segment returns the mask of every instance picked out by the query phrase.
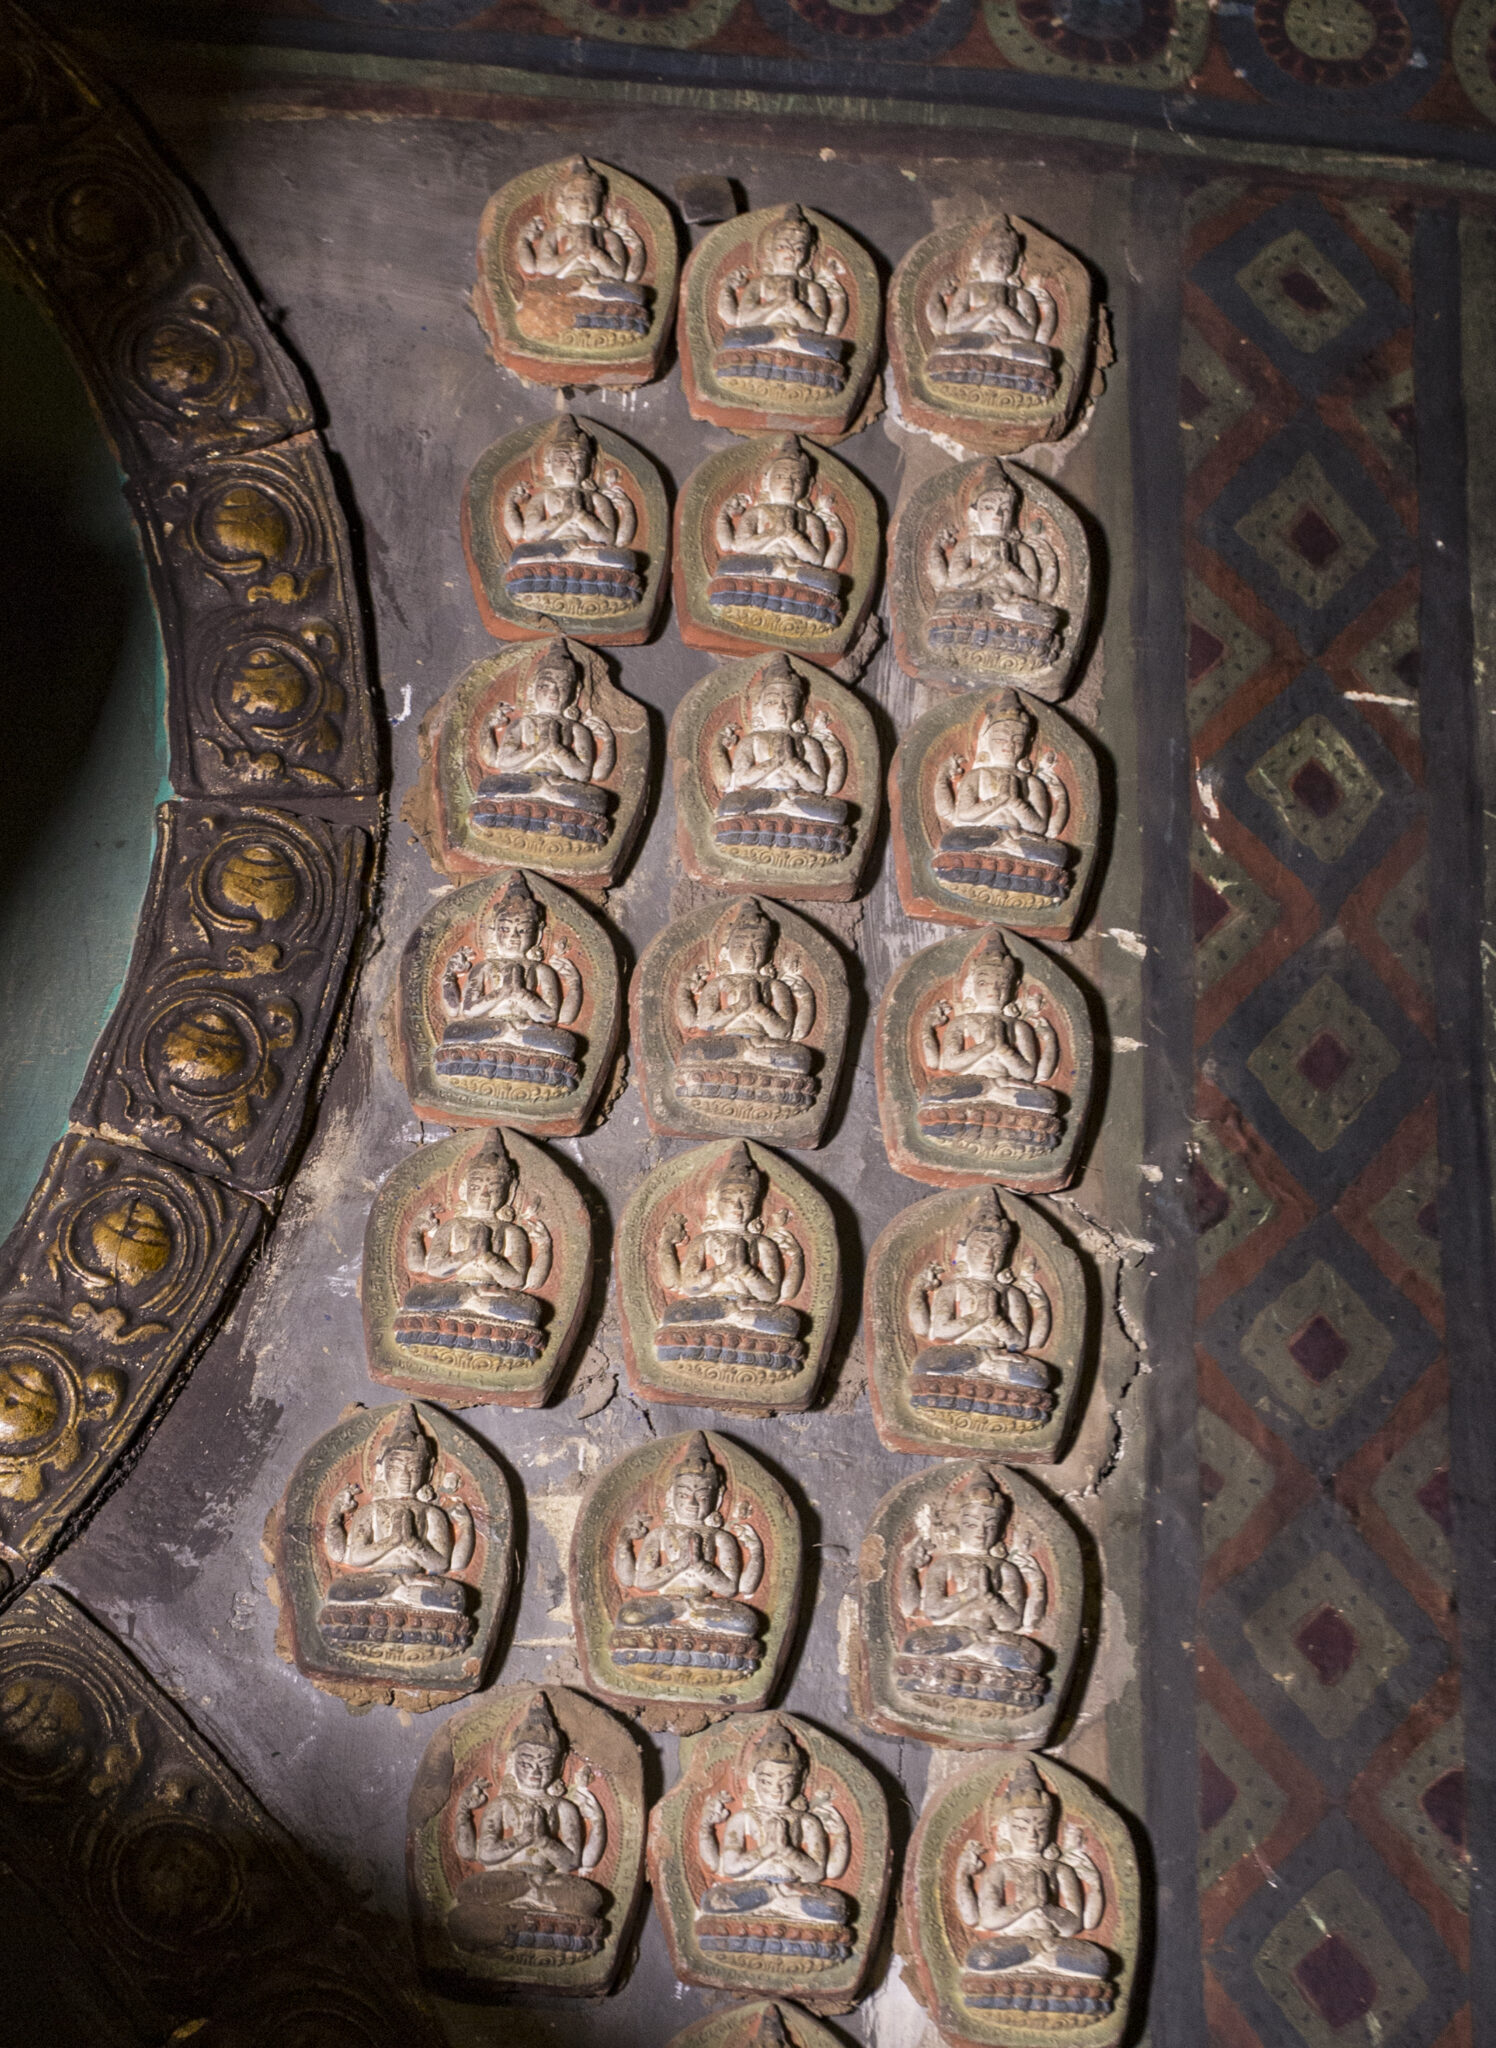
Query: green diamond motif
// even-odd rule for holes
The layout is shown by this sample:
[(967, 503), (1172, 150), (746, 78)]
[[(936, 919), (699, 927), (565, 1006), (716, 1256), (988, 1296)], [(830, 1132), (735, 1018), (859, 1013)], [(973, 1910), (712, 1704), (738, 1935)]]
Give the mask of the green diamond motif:
[(1345, 1871), (1331, 1871), (1305, 1894), (1265, 1940), (1253, 1964), (1257, 1977), (1309, 2048), (1391, 2048), (1403, 2023), (1427, 1998), (1427, 1987), (1397, 1943), (1385, 1920)]
[(1283, 737), (1261, 757), (1248, 774), (1248, 784), (1269, 803), (1291, 835), (1326, 863), (1340, 859), (1351, 848), (1382, 799), (1383, 791), (1343, 734), (1329, 719), (1316, 712)]
[(1341, 335), (1367, 309), (1359, 293), (1305, 233), (1293, 229), (1267, 245), (1237, 273), (1237, 281), (1257, 309), (1302, 353), (1314, 354)]
[[(1335, 1555), (1323, 1550), (1244, 1622), (1244, 1632), (1262, 1669), (1304, 1713), (1325, 1740), (1339, 1740), (1347, 1735), (1391, 1674), (1410, 1654), (1407, 1642)], [(1327, 1646), (1336, 1648), (1333, 1660), (1324, 1653)]]
[(1336, 1423), (1382, 1372), (1394, 1348), (1393, 1339), (1342, 1276), (1324, 1261), (1317, 1261), (1254, 1318), (1242, 1339), (1242, 1353), (1263, 1376), (1279, 1400), (1313, 1429), (1324, 1429)]
[(1330, 975), (1323, 975), (1256, 1047), (1246, 1063), (1285, 1117), (1316, 1150), (1327, 1152), (1338, 1142), (1400, 1063), (1398, 1052), (1376, 1025)]
[(1331, 483), (1316, 457), (1306, 452), (1283, 479), (1236, 522), (1235, 530), (1302, 603), (1315, 611), (1329, 604), (1377, 553), (1379, 542)]

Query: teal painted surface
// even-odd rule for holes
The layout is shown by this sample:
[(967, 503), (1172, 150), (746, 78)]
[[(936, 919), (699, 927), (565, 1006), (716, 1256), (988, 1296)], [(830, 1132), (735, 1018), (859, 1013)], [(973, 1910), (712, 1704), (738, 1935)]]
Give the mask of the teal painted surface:
[(0, 277), (0, 710), (4, 717), (6, 767), (0, 805), (0, 1234), (16, 1219), (66, 1118), (90, 1053), (122, 985), (150, 869), (154, 805), (168, 794), (164, 654), (133, 524), (120, 491), (121, 475), (56, 334), (25, 295)]

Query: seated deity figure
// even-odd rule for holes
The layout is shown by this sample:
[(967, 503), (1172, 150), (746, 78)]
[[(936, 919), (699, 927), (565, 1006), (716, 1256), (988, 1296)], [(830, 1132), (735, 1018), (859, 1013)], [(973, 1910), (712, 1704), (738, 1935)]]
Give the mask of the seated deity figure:
[(588, 336), (604, 343), (615, 337), (643, 337), (649, 330), (648, 290), (639, 283), (648, 261), (644, 244), (621, 207), (609, 205), (606, 181), (583, 157), (576, 157), (545, 194), (540, 209), (519, 236), (515, 257), (521, 283), (516, 312), (518, 330), (531, 340), (584, 342)]
[(1019, 672), (1044, 668), (1057, 659), (1063, 615), (1053, 602), (1060, 580), (1059, 556), (1040, 530), (1022, 530), (1020, 492), (998, 463), (986, 468), (966, 505), (961, 526), (946, 526), (932, 536), (925, 553), (925, 571), (936, 597), (927, 632), (930, 644), (970, 667)]
[(581, 670), (561, 639), (548, 644), (524, 680), (520, 707), (500, 706), (479, 744), (479, 759), (484, 770), (469, 814), (474, 824), (484, 829), (577, 846), (605, 846), (611, 831), (612, 795), (602, 786), (616, 764), (615, 732), (584, 699)]
[(394, 1322), (394, 1342), (403, 1346), (450, 1348), (523, 1364), (541, 1356), (545, 1340), (540, 1330), (545, 1308), (535, 1291), (549, 1276), (553, 1253), (552, 1238), (535, 1202), (522, 1198), (516, 1207), (516, 1170), (500, 1134), (494, 1131), (465, 1170), (457, 1190), (455, 1211), (447, 1216), (432, 1206), (413, 1219), (404, 1256), (410, 1279)]
[(824, 491), (812, 498), (813, 466), (796, 438), (790, 435), (770, 458), (754, 494), (734, 493), (723, 501), (715, 521), (714, 540), (720, 557), (708, 587), (708, 603), (744, 629), (781, 633), (835, 629), (843, 617), (842, 578), (837, 572), (846, 552), (847, 534), (830, 494)]
[(693, 1232), (679, 1213), (670, 1219), (658, 1245), (658, 1278), (667, 1300), (654, 1340), (660, 1359), (726, 1364), (776, 1374), (797, 1372), (806, 1358), (799, 1311), (788, 1305), (800, 1290), (805, 1272), (804, 1251), (783, 1220), (766, 1229), (760, 1216), (766, 1184), (745, 1146), (739, 1143), (705, 1194), (698, 1228)]
[[(780, 383), (837, 393), (845, 386), (850, 345), (839, 339), (850, 311), (843, 266), (834, 251), (821, 249), (818, 232), (794, 204), (764, 228), (756, 241), (752, 266), (735, 269), (720, 282), (715, 313), (726, 334), (714, 353), (713, 368), (719, 381), (758, 393), (764, 384)], [(763, 393), (759, 400), (773, 411), (772, 394)], [(778, 409), (789, 410), (793, 399)]]
[(969, 245), (959, 272), (936, 283), (926, 301), (925, 316), (935, 341), (926, 358), (925, 373), (933, 383), (957, 387), (969, 398), (984, 390), (1005, 390), (1048, 400), (1057, 391), (1057, 353), (1051, 345), (1059, 314), (1053, 295), (1041, 279), (1024, 274), (1022, 239), (1006, 215), (988, 222)]
[(1042, 989), (1024, 986), (1021, 967), (1009, 952), (999, 929), (991, 928), (964, 961), (952, 1000), (939, 999), (927, 1014), (921, 1034), (921, 1054), (928, 1077), (920, 1098), (919, 1125), (929, 1136), (980, 1150), (996, 1149), (1017, 1157), (1036, 1157), (1056, 1148), (1063, 1130), (1060, 1097), (1047, 1084), (1059, 1063), (1059, 1044)]
[(944, 829), (932, 855), (935, 870), (948, 885), (1009, 908), (1062, 902), (1069, 889), (1069, 849), (1061, 838), (1069, 817), (1069, 795), (1057, 771), (1057, 755), (1049, 749), (1032, 761), (1029, 751), (1036, 724), (1015, 693), (1006, 689), (981, 712), (972, 760), (956, 754), (945, 763), (935, 784), (934, 805)]
[(677, 992), (676, 1021), (684, 1041), (675, 1066), (675, 1090), (680, 1099), (710, 1101), (716, 1114), (752, 1121), (770, 1119), (813, 1105), (819, 1090), (812, 1049), (803, 1042), (815, 1026), (815, 992), (793, 964), (778, 960), (775, 927), (755, 898), (744, 898), (718, 920), (709, 939), (709, 964), (703, 962)]
[(710, 1797), (702, 1808), (697, 1845), (701, 1863), (713, 1875), (696, 1908), (696, 1932), (702, 1948), (839, 1961), (851, 1946), (851, 1897), (834, 1886), (850, 1862), (850, 1833), (843, 1815), (827, 1798), (811, 1804), (804, 1792), (810, 1761), (790, 1729), (777, 1720), (768, 1726), (747, 1758), (732, 1798)]
[(751, 1673), (760, 1662), (762, 1617), (748, 1602), (760, 1584), (764, 1568), (763, 1542), (745, 1511), (730, 1523), (722, 1511), (727, 1481), (704, 1435), (694, 1433), (668, 1483), (656, 1522), (638, 1515), (625, 1524), (614, 1547), (613, 1572), (625, 1595), (612, 1630), (611, 1652), (618, 1665), (669, 1669), (675, 1679), (698, 1671), (707, 1682), (717, 1672)]
[(472, 1559), (476, 1532), (469, 1507), (455, 1494), (442, 1504), (430, 1484), (436, 1453), (411, 1405), (401, 1409), (378, 1451), (366, 1500), (363, 1487), (352, 1484), (339, 1491), (328, 1510), (321, 1537), (334, 1573), (318, 1615), (318, 1628), (328, 1643), (361, 1656), (405, 1664), (445, 1659), (466, 1648), (475, 1633), (465, 1584), (457, 1577)]
[(711, 770), (719, 791), (713, 833), (718, 844), (772, 856), (794, 853), (828, 860), (844, 858), (850, 847), (849, 805), (838, 797), (847, 777), (847, 753), (821, 710), (805, 723), (808, 686), (783, 654), (776, 654), (750, 681), (743, 695), (744, 729), (731, 722), (719, 728), (711, 749)]
[(506, 491), (501, 511), (502, 527), (512, 549), (505, 571), (505, 594), (521, 609), (570, 618), (605, 619), (638, 606), (644, 590), (642, 557), (629, 547), (636, 529), (636, 510), (613, 467), (597, 475), (595, 443), (570, 415), (563, 415), (537, 448), (531, 479), (520, 478)]
[(1012, 1773), (993, 1805), (990, 1847), (968, 1840), (955, 1867), (956, 1908), (961, 1922), (973, 1935), (963, 1960), (962, 1997), (970, 2007), (1059, 2016), (1105, 2015), (1113, 2005), (1112, 1961), (1102, 1946), (1081, 1937), (1101, 1923), (1106, 1904), (1102, 1879), (1079, 1824), (1060, 1820), (1057, 1803), (1031, 1759), (1026, 1758)]
[(1015, 1274), (1010, 1263), (1016, 1233), (992, 1188), (984, 1188), (972, 1204), (968, 1220), (946, 1265), (927, 1266), (910, 1287), (907, 1309), (910, 1330), (922, 1341), (910, 1370), (909, 1399), (915, 1408), (957, 1408), (974, 1415), (998, 1415), (1019, 1429), (1036, 1429), (1054, 1413), (1055, 1373), (1036, 1355), (1047, 1344), (1054, 1313), (1033, 1259), (1027, 1259)]
[(607, 1819), (590, 1786), (593, 1772), (583, 1762), (566, 1778), (567, 1741), (554, 1719), (544, 1693), (538, 1690), (512, 1737), (497, 1792), (484, 1776), (472, 1779), (459, 1796), (454, 1833), (458, 1858), (480, 1867), (462, 1878), (446, 1926), (455, 1945), (466, 1950), (521, 1950), (527, 1955), (554, 1953), (559, 1961), (595, 1953), (604, 1945), (609, 1894), (589, 1876), (607, 1851)]
[(902, 1549), (896, 1565), (895, 1599), (907, 1626), (895, 1665), (900, 1685), (912, 1693), (989, 1701), (1027, 1710), (1041, 1705), (1048, 1691), (1048, 1652), (1033, 1637), (1046, 1612), (1047, 1586), (1037, 1561), (1014, 1540), (1002, 1540), (1012, 1517), (1012, 1502), (993, 1475), (983, 1472), (951, 1488), (939, 1512), (930, 1514), (928, 1529), (916, 1529)]
[(544, 952), (545, 913), (517, 869), (479, 924), (479, 953), (465, 946), (451, 956), (443, 974), (440, 997), (447, 1016), (434, 1061), (436, 1072), (452, 1080), (476, 1082), (517, 1095), (555, 1097), (574, 1091), (580, 1075), (581, 1040), (565, 1028), (581, 1011), (581, 977), (564, 949)]

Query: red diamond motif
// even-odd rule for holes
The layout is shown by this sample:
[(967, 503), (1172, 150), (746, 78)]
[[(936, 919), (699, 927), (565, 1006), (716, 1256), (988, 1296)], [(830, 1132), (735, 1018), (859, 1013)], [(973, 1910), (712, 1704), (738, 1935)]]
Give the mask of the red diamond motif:
[(1432, 1823), (1447, 1840), (1456, 1847), (1463, 1849), (1466, 1840), (1465, 1827), (1466, 1796), (1464, 1770), (1457, 1768), (1446, 1773), (1426, 1788), (1419, 1802)]
[(1289, 785), (1297, 801), (1317, 819), (1328, 818), (1344, 801), (1341, 786), (1319, 760), (1311, 758), (1292, 778)]
[(1450, 1473), (1448, 1467), (1441, 1467), (1431, 1474), (1415, 1496), (1422, 1508), (1448, 1537), (1452, 1528), (1452, 1516), (1450, 1490)]
[(1387, 409), (1386, 416), (1389, 422), (1400, 436), (1411, 443), (1416, 440), (1416, 409), (1411, 403), (1405, 403)]
[(1209, 400), (1187, 375), (1181, 377), (1179, 401), (1182, 421), (1192, 422), (1208, 409)]
[(1317, 1090), (1324, 1092), (1335, 1086), (1352, 1063), (1352, 1055), (1336, 1034), (1327, 1030), (1320, 1032), (1305, 1048), (1295, 1063), (1299, 1072)]
[(1305, 1956), (1292, 1972), (1301, 1990), (1333, 2032), (1365, 2017), (1374, 2007), (1377, 1993), (1377, 1981), (1344, 1937), (1332, 1933)]
[(1226, 644), (1197, 621), (1190, 620), (1187, 655), (1189, 684), (1195, 685), (1223, 658)]
[(1342, 541), (1328, 521), (1313, 506), (1306, 506), (1287, 535), (1289, 542), (1313, 569), (1322, 571), (1342, 548)]
[(1227, 1215), (1231, 1205), (1229, 1195), (1197, 1159), (1190, 1166), (1190, 1186), (1197, 1231), (1202, 1234), (1217, 1226)]
[(1327, 1604), (1303, 1622), (1293, 1636), (1294, 1643), (1314, 1671), (1322, 1686), (1329, 1688), (1340, 1682), (1355, 1662), (1360, 1644), (1354, 1630), (1338, 1610)]
[(1323, 1314), (1316, 1314), (1287, 1345), (1287, 1349), (1307, 1378), (1317, 1385), (1322, 1385), (1341, 1368), (1350, 1352), (1350, 1344)]
[(1209, 1833), (1223, 1820), (1237, 1800), (1238, 1788), (1206, 1750), (1200, 1751), (1200, 1779), (1199, 1824), (1203, 1832)]
[(1437, 1241), (1439, 1236), (1437, 1201), (1431, 1200), (1420, 1209), (1415, 1220), (1419, 1231), (1433, 1241)]
[(1280, 289), (1295, 305), (1312, 314), (1321, 314), (1328, 310), (1332, 302), (1312, 276), (1302, 268), (1294, 267), (1283, 273), (1278, 280)]
[(1194, 939), (1197, 946), (1229, 915), (1230, 907), (1225, 898), (1209, 883), (1197, 873), (1192, 872), (1191, 880)]
[(1225, 1484), (1225, 1478), (1217, 1469), (1206, 1461), (1201, 1460), (1198, 1467), (1200, 1490), (1203, 1504), (1208, 1505), (1218, 1496)]
[(1419, 688), (1421, 679), (1421, 650), (1415, 647), (1402, 654), (1393, 664), (1393, 669), (1399, 680), (1410, 692), (1416, 694)]

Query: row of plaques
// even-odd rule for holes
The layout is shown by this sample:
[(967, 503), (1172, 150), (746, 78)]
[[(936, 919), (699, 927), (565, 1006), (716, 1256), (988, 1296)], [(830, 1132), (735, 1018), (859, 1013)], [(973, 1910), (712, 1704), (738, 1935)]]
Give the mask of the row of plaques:
[[(609, 428), (568, 415), (525, 427), (487, 449), (469, 476), (461, 509), (465, 550), (481, 616), (491, 634), (525, 640), (554, 631), (554, 621), (590, 643), (628, 645), (647, 640), (660, 613), (671, 559), (677, 620), (685, 643), (730, 654), (763, 646), (832, 662), (856, 642), (874, 598), (879, 556), (879, 512), (872, 495), (853, 471), (818, 444), (792, 434), (735, 443), (705, 459), (681, 489), (671, 532), (663, 478), (648, 454)], [(1090, 594), (1090, 553), (1083, 524), (1063, 497), (1040, 477), (993, 456), (950, 466), (911, 491), (892, 524), (888, 574), (896, 653), (910, 675), (938, 687), (962, 689), (1004, 679), (1050, 701), (1065, 694), (1085, 644)]]
[[(640, 829), (650, 781), (649, 725), (644, 707), (613, 684), (605, 656), (558, 635), (473, 664), (422, 721), (421, 776), (405, 811), (443, 873), (461, 882), (516, 864), (581, 888), (606, 888), (617, 879)], [(722, 661), (688, 692), (673, 715), (670, 741), (681, 865), (697, 882), (786, 901), (849, 900), (862, 888), (880, 821), (882, 781), (877, 730), (866, 702), (832, 675), (793, 656)], [(938, 702), (899, 740), (888, 777), (899, 893), (908, 915), (964, 926), (997, 921), (1023, 934), (1068, 939), (1083, 915), (1098, 858), (1101, 829), (1098, 765), (1090, 739), (1060, 711), (1013, 688), (998, 687)]]
[[(673, 323), (691, 415), (737, 433), (805, 432), (830, 442), (860, 430), (879, 410), (874, 381), (882, 342), (883, 297), (873, 256), (843, 226), (818, 211), (792, 204), (731, 217), (705, 236), (679, 275), (677, 230), (667, 208), (646, 186), (613, 168), (580, 157), (532, 168), (493, 194), (480, 221), (475, 308), (497, 363), (528, 381), (553, 386), (637, 387), (659, 375)], [(906, 424), (1000, 456), (1063, 437), (1095, 390), (1109, 356), (1088, 270), (1071, 252), (1031, 223), (994, 213), (938, 229), (911, 248), (893, 273), (888, 294), (888, 348), (896, 406)]]
[[(729, 1440), (700, 1432), (645, 1444), (598, 1475), (579, 1508), (569, 1569), (583, 1683), (611, 1706), (697, 1709), (678, 1782), (647, 1818), (642, 1763), (635, 1736), (596, 1700), (559, 1687), (502, 1691), (442, 1721), (410, 1796), (409, 1879), (421, 1962), (439, 1985), (600, 1996), (618, 1980), (646, 1862), (678, 1976), (700, 1986), (791, 1995), (809, 2007), (841, 2012), (855, 2003), (873, 1959), (893, 1865), (886, 1805), (876, 1778), (844, 1747), (811, 1724), (764, 1711), (784, 1668), (800, 1608), (800, 1532), (791, 1498), (761, 1462)], [(1138, 1940), (1138, 1879), (1123, 1820), (1067, 1768), (1027, 1754), (1047, 1741), (1076, 1673), (1086, 1573), (1069, 1521), (1029, 1482), (1010, 1469), (971, 1462), (916, 1473), (878, 1503), (862, 1547), (852, 1659), (853, 1711), (871, 1729), (965, 1749), (999, 1750), (949, 1778), (928, 1805), (907, 1856), (905, 1911), (915, 1976), (948, 2038), (980, 2048), (1063, 2034), (1102, 2048), (1124, 2027)], [(492, 1661), (510, 1590), (513, 1556), (508, 1482), (495, 1460), (439, 1410), (417, 1406), (350, 1413), (302, 1459), (267, 1529), (283, 1652), (320, 1686), (350, 1702), (429, 1708), (478, 1690)]]

